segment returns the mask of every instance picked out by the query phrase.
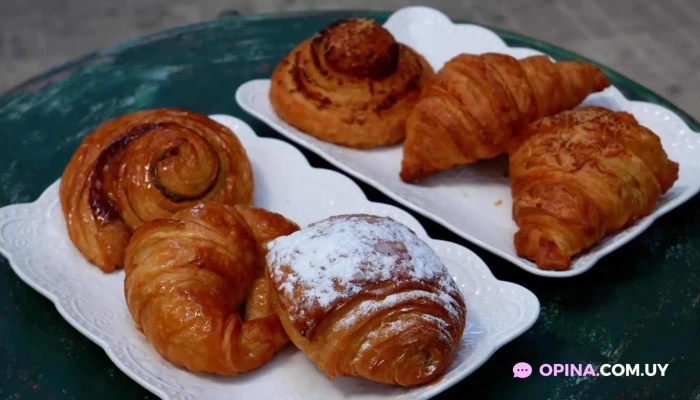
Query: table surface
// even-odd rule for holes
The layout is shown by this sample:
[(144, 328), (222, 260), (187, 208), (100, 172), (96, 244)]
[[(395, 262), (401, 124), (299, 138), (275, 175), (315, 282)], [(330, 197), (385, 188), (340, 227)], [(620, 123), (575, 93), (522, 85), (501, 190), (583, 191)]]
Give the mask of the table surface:
[[(531, 399), (700, 399), (700, 252), (700, 200), (696, 197), (655, 223), (637, 239), (600, 261), (592, 270), (582, 276), (566, 279), (551, 279), (534, 276), (460, 238), (435, 223), (414, 214), (433, 238), (454, 241), (472, 249), (488, 264), (496, 277), (526, 286), (540, 298), (542, 309), (540, 318), (532, 329), (500, 350), (482, 367), (447, 392), (476, 398)], [(296, 44), (339, 17), (368, 16), (383, 21), (388, 14), (364, 12), (325, 12), (300, 14), (235, 17), (171, 30), (113, 46), (55, 69), (20, 86), (0, 97), (0, 205), (32, 201), (58, 177), (81, 140), (102, 121), (137, 110), (159, 107), (180, 107), (208, 114), (225, 113), (243, 118), (262, 136), (282, 137), (242, 111), (233, 100), (236, 88), (246, 80), (268, 77), (278, 60)], [(0, 256), (0, 399), (91, 399), (156, 398), (117, 369), (101, 349), (66, 323), (50, 302), (21, 281)], [(512, 365), (523, 360), (537, 368), (541, 364), (670, 363), (665, 377), (543, 377), (536, 374), (525, 380), (513, 379)], [(613, 82), (629, 98), (659, 103), (681, 114), (695, 132), (700, 130), (698, 123), (660, 97), (615, 72), (605, 70)], [(576, 55), (532, 39), (496, 30), (510, 45), (536, 48), (560, 59), (576, 59)], [(370, 187), (358, 182), (371, 200), (398, 205)], [(312, 153), (302, 150), (313, 166), (335, 169)]]

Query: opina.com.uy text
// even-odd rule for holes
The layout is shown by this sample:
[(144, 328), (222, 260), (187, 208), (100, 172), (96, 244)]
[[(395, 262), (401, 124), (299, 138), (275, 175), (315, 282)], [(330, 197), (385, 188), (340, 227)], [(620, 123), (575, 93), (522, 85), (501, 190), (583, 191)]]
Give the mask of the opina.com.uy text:
[[(557, 376), (598, 376), (609, 377), (634, 376), (639, 377), (650, 376), (665, 376), (669, 364), (603, 364), (597, 368), (592, 364), (541, 364), (538, 369), (539, 374), (544, 377)], [(528, 364), (524, 362), (520, 362), (513, 367), (514, 378), (527, 378), (532, 374), (533, 368)]]

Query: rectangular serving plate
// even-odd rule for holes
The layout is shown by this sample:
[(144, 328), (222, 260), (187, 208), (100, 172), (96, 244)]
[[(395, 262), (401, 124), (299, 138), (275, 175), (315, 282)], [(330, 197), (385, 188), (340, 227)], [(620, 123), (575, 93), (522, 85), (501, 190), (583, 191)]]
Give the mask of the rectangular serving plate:
[(135, 327), (124, 298), (124, 271), (106, 274), (88, 263), (74, 247), (68, 236), (58, 194), (60, 181), (54, 182), (35, 203), (11, 205), (0, 209), (0, 250), (20, 278), (55, 304), (58, 311), (75, 328), (104, 349), (115, 365), (137, 382), (163, 399), (242, 399), (251, 398), (300, 400), (348, 398), (367, 399), (428, 399), (460, 381), (489, 359), (496, 350), (532, 327), (539, 314), (539, 301), (533, 293), (519, 285), (497, 280), (482, 260), (468, 249), (453, 243), (431, 239), (417, 220), (408, 213), (396, 207), (368, 201), (361, 190), (352, 180), (338, 172), (311, 167), (299, 150), (284, 141), (260, 137), (243, 121), (229, 116), (219, 115), (212, 118), (230, 128), (242, 142), (252, 163), (255, 177), (255, 205), (280, 213), (303, 226), (333, 215), (360, 213), (388, 216), (406, 225), (434, 249), (453, 276), (465, 298), (468, 310), (467, 327), (452, 365), (442, 380), (432, 385), (410, 389), (378, 384), (363, 379), (342, 377), (330, 380), (308, 359), (291, 345), (266, 365), (255, 371), (236, 377), (222, 377), (188, 372), (165, 361)]
[[(678, 115), (658, 105), (628, 100), (614, 87), (588, 97), (584, 103), (632, 113), (641, 124), (649, 128), (659, 136), (670, 158), (680, 164), (679, 178), (672, 189), (661, 199), (651, 214), (625, 230), (607, 237), (598, 244), (574, 259), (570, 269), (565, 271), (541, 270), (531, 261), (518, 257), (512, 239), (517, 229), (511, 215), (512, 203), (509, 181), (506, 176), (507, 164), (503, 158), (461, 167), (441, 173), (420, 184), (405, 184), (399, 177), (402, 154), (401, 145), (367, 150), (350, 149), (324, 142), (302, 132), (287, 124), (276, 115), (269, 101), (270, 80), (255, 80), (243, 84), (236, 92), (237, 103), (245, 110), (297, 144), (312, 151), (343, 171), (369, 184), (406, 207), (441, 224), (462, 237), (534, 274), (549, 277), (572, 277), (589, 270), (600, 259), (636, 237), (660, 217), (689, 199), (700, 190), (700, 158), (697, 150), (700, 145), (700, 135), (690, 129)], [(399, 41), (412, 47), (424, 56), (437, 72), (449, 59), (461, 53), (481, 54), (487, 52), (503, 53), (522, 58), (540, 53), (532, 49), (508, 47), (499, 36), (486, 28), (469, 24), (454, 24), (448, 17), (436, 10), (425, 7), (408, 7), (394, 13), (384, 25)]]

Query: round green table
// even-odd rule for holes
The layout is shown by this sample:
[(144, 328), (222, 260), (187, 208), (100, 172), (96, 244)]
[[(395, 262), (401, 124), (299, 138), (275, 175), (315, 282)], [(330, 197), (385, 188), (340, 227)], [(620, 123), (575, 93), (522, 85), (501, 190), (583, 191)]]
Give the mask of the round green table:
[[(497, 352), (485, 365), (446, 393), (475, 398), (532, 399), (700, 399), (700, 201), (696, 197), (657, 222), (641, 236), (598, 263), (591, 271), (573, 279), (551, 279), (533, 276), (417, 215), (432, 237), (464, 244), (484, 259), (497, 278), (518, 283), (534, 291), (542, 303), (541, 316), (533, 328)], [(277, 61), (292, 47), (327, 24), (341, 17), (365, 16), (384, 21), (389, 14), (362, 12), (326, 12), (227, 18), (171, 30), (112, 46), (57, 68), (27, 82), (0, 97), (0, 205), (32, 201), (59, 176), (81, 139), (101, 122), (135, 110), (159, 107), (179, 107), (208, 114), (225, 113), (244, 118), (261, 136), (282, 137), (241, 110), (233, 99), (236, 88), (246, 80), (269, 77)], [(0, 256), (0, 399), (151, 399), (156, 398), (113, 366), (103, 350), (76, 331), (58, 314), (52, 303), (26, 285), (13, 273), (6, 260)], [(512, 365), (523, 360), (537, 368), (542, 363), (631, 363), (670, 363), (664, 377), (544, 377), (536, 373), (527, 379), (514, 379)], [(700, 131), (698, 123), (659, 96), (609, 69), (604, 69), (612, 81), (628, 98), (659, 103), (682, 115), (694, 131)], [(532, 47), (561, 59), (581, 59), (577, 55), (532, 39), (495, 29), (510, 45)], [(358, 182), (371, 200), (397, 205), (371, 188)], [(315, 167), (333, 168), (308, 151), (302, 150)]]

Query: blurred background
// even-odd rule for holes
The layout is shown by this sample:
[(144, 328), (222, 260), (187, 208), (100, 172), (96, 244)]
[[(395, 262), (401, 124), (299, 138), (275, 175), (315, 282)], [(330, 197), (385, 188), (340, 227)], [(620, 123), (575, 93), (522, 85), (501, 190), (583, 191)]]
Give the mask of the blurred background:
[(90, 51), (127, 39), (171, 27), (213, 19), (221, 15), (320, 9), (366, 9), (393, 10), (409, 5), (421, 4), (440, 9), (451, 17), (494, 26), (541, 39), (576, 52), (605, 64), (650, 88), (673, 102), (700, 120), (700, 36), (700, 0), (426, 0), (420, 1), (308, 0), (0, 0), (0, 93), (50, 68)]

